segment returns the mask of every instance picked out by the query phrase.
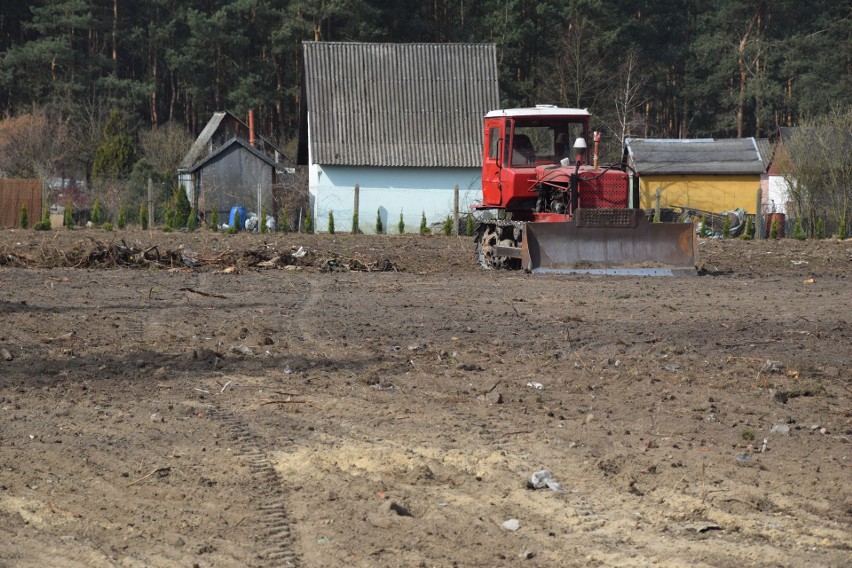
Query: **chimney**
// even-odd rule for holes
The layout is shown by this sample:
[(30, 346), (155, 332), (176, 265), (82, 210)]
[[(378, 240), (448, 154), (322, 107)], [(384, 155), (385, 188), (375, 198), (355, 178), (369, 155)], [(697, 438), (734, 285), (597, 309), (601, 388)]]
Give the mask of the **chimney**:
[(248, 115), (249, 137), (249, 142), (252, 147), (256, 146), (255, 130), (254, 119), (254, 110), (249, 108)]

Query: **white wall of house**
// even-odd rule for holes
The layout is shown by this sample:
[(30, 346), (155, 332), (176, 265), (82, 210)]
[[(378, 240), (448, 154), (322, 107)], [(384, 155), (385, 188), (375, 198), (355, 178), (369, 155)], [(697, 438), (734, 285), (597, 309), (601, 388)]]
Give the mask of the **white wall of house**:
[(375, 233), (377, 212), (381, 212), (382, 220), (386, 232), (396, 233), (401, 212), (405, 223), (405, 232), (418, 232), (424, 212), (428, 224), (443, 222), (453, 210), (454, 186), (459, 185), (459, 207), (461, 215), (467, 212), (473, 203), (481, 200), (481, 170), (477, 168), (428, 168), (331, 166), (312, 163), (309, 167), (309, 187), (312, 210), (317, 232), (328, 231), (328, 213), (333, 211), (336, 232), (347, 232), (351, 230), (354, 205), (354, 186), (359, 184), (359, 228), (365, 233)]
[(765, 199), (764, 208), (766, 212), (787, 213), (786, 208), (787, 204), (790, 200), (789, 195), (789, 189), (785, 177), (780, 175), (768, 175), (768, 197)]

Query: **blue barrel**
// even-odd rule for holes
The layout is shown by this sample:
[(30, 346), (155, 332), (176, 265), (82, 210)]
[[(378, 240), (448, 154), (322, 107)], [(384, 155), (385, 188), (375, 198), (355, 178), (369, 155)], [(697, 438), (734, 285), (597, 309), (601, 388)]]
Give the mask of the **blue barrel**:
[(228, 225), (232, 227), (235, 226), (235, 219), (237, 212), (239, 215), (239, 226), (236, 228), (239, 230), (244, 230), (245, 226), (246, 216), (246, 212), (245, 208), (237, 206), (231, 208), (230, 214), (229, 221)]

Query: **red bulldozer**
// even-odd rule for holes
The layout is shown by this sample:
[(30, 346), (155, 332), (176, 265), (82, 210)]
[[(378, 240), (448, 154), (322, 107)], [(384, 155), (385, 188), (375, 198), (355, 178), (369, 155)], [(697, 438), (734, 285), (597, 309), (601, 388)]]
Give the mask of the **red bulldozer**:
[(586, 110), (540, 105), (533, 108), (506, 109), (489, 112), (485, 117), (482, 180), (482, 203), (473, 208), (491, 214), (479, 223), (476, 241), (479, 263), (484, 268), (522, 269), (535, 273), (568, 272), (638, 275), (695, 274), (696, 238), (693, 223), (654, 223), (639, 205), (639, 176), (625, 163), (604, 166), (598, 164), (599, 133), (594, 134), (594, 152), (590, 161), (588, 146), (590, 113)]

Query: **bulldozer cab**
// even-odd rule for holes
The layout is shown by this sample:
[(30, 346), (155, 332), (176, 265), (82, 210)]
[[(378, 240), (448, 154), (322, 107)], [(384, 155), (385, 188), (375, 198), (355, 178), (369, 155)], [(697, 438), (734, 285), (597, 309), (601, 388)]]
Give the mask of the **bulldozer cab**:
[(482, 175), (483, 205), (511, 209), (524, 201), (535, 197), (532, 188), (535, 182), (535, 167), (543, 165), (557, 165), (566, 157), (573, 163), (578, 159), (587, 162), (585, 151), (579, 155), (572, 155), (572, 147), (577, 138), (588, 138), (589, 117), (587, 111), (579, 111), (569, 114), (550, 114), (556, 107), (541, 106), (531, 109), (514, 109), (489, 113), (485, 120), (483, 168)]

